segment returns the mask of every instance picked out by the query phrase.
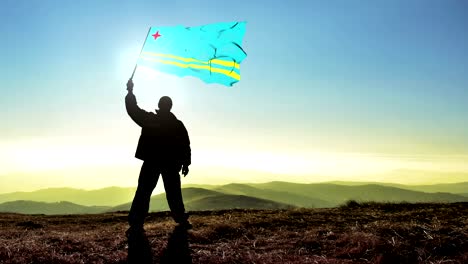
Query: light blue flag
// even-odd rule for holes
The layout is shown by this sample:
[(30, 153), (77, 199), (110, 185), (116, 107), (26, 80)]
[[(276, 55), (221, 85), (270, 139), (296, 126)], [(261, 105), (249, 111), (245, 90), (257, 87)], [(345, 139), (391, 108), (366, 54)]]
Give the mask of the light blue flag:
[(227, 86), (231, 86), (240, 80), (240, 63), (244, 60), (247, 55), (242, 47), (242, 42), (246, 29), (246, 22), (228, 22), (205, 25), (197, 27), (186, 27), (182, 26), (166, 27), (151, 27), (138, 61), (138, 65), (142, 65), (163, 72), (180, 76), (195, 76), (207, 83), (219, 83)]

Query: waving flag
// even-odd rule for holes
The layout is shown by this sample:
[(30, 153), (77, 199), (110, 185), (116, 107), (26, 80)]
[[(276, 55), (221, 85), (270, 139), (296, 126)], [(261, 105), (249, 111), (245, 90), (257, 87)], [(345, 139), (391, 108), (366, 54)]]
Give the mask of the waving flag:
[(163, 72), (180, 76), (192, 76), (197, 77), (207, 83), (219, 83), (227, 86), (231, 86), (240, 80), (240, 64), (247, 55), (242, 47), (242, 41), (246, 28), (246, 22), (229, 22), (212, 24), (196, 27), (186, 27), (182, 26), (168, 27), (151, 27), (138, 61), (138, 65), (142, 65)]

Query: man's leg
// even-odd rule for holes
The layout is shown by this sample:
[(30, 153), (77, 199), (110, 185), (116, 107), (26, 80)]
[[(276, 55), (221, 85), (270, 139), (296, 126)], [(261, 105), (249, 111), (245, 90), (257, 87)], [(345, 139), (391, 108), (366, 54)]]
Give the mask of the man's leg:
[(138, 185), (131, 207), (128, 220), (130, 227), (136, 229), (143, 228), (144, 220), (148, 212), (149, 208), (150, 198), (153, 191), (157, 183), (159, 176), (160, 172), (157, 166), (149, 162), (145, 161), (142, 165), (138, 181)]
[(188, 223), (188, 216), (185, 212), (185, 208), (183, 202), (181, 188), (181, 183), (180, 179), (179, 170), (177, 167), (170, 167), (162, 169), (161, 175), (162, 174), (167, 200), (173, 217), (176, 222), (180, 224), (184, 224)]

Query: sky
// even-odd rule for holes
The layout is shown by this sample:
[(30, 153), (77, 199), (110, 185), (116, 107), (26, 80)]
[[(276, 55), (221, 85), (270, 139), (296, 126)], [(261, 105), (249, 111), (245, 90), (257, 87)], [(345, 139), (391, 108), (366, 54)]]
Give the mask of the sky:
[(0, 9), (0, 90), (0, 192), (26, 191), (50, 187), (70, 187), (92, 189), (110, 186), (136, 186), (141, 161), (133, 158), (141, 129), (127, 116), (124, 104), (125, 84), (131, 75), (149, 26), (197, 26), (218, 22), (247, 21), (247, 29), (242, 46), (248, 55), (241, 65), (241, 81), (232, 87), (204, 83), (192, 77), (182, 78), (139, 67), (134, 77), (135, 93), (140, 107), (153, 112), (160, 97), (167, 94), (174, 100), (173, 112), (187, 127), (191, 139), (192, 165), (183, 183), (216, 184), (235, 182), (265, 182), (270, 181), (319, 182), (335, 180), (393, 182), (411, 184), (424, 184), (468, 181), (468, 34), (468, 3), (462, 0), (436, 1), (431, 0), (295, 1), (133, 1), (43, 1), (3, 0)]

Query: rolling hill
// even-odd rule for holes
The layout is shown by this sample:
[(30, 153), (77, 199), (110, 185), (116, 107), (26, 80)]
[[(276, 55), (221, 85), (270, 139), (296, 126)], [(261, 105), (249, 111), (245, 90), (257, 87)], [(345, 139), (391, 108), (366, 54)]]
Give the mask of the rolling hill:
[(235, 183), (225, 185), (215, 188), (215, 190), (225, 193), (240, 195), (244, 195), (273, 201), (283, 203), (294, 205), (300, 207), (312, 208), (317, 207), (328, 207), (332, 205), (328, 201), (314, 197), (307, 196), (285, 191), (280, 191), (268, 189), (263, 189), (257, 188), (244, 184), (233, 184)]
[(374, 184), (351, 186), (324, 183), (316, 184), (302, 184), (283, 182), (268, 182), (270, 183), (252, 184), (248, 185), (261, 189), (277, 191), (283, 191), (302, 195), (313, 198), (319, 198), (331, 203), (334, 207), (351, 199), (359, 201), (394, 202), (399, 202), (403, 201), (410, 202), (461, 202), (468, 201), (466, 197), (460, 195), (448, 193), (429, 193), (414, 191), (393, 187)]
[(89, 206), (115, 206), (129, 201), (133, 199), (135, 188), (110, 187), (106, 188), (93, 190), (85, 190), (69, 188), (51, 188), (30, 192), (19, 192), (0, 194), (0, 203), (19, 200), (35, 201), (40, 202), (53, 202), (66, 201), (77, 204)]
[[(279, 209), (292, 208), (294, 206), (269, 200), (243, 195), (226, 194), (221, 192), (203, 189), (201, 188), (183, 188), (182, 191), (186, 210), (195, 211), (230, 209), (238, 208), (251, 209)], [(150, 211), (164, 211), (169, 210), (166, 199), (165, 194), (153, 195), (150, 201)], [(126, 211), (130, 209), (131, 203), (127, 203), (108, 209), (108, 211)]]
[[(207, 188), (186, 187), (182, 189), (186, 209), (193, 211), (242, 208), (249, 209), (275, 209), (296, 207), (317, 208), (335, 207), (344, 203), (349, 200), (385, 202), (468, 202), (468, 193), (457, 194), (437, 192), (431, 193), (375, 184), (356, 184), (351, 185), (324, 183), (306, 184), (283, 182), (269, 182), (254, 184), (200, 185)], [(34, 214), (65, 214), (98, 213), (106, 211), (129, 211), (134, 193), (134, 189), (128, 188), (111, 187), (103, 189), (89, 191), (66, 188), (47, 189), (28, 193), (16, 193), (0, 195), (0, 200), (19, 198), (17, 201), (10, 201), (0, 204), (0, 212), (12, 212)], [(152, 196), (150, 206), (150, 211), (164, 211), (169, 210), (166, 199), (165, 193)], [(27, 197), (32, 201), (25, 201)], [(103, 206), (109, 204), (113, 206)]]
[(468, 182), (451, 183), (445, 184), (420, 185), (408, 185), (392, 183), (370, 182), (357, 182), (337, 181), (328, 182), (326, 183), (334, 184), (350, 186), (356, 186), (374, 184), (379, 185), (399, 188), (404, 189), (415, 191), (434, 193), (440, 192), (451, 193), (457, 194), (464, 193), (468, 190)]
[(460, 183), (443, 184), (425, 185), (404, 185), (400, 187), (402, 188), (411, 190), (420, 191), (434, 193), (438, 192), (457, 193), (462, 193), (467, 191), (468, 189), (468, 182), (462, 182)]
[(0, 212), (20, 213), (25, 214), (45, 214), (49, 215), (58, 214), (89, 214), (102, 213), (106, 211), (110, 207), (96, 206), (84, 206), (68, 202), (57, 202), (51, 203), (19, 200), (17, 201), (7, 202), (0, 204)]

